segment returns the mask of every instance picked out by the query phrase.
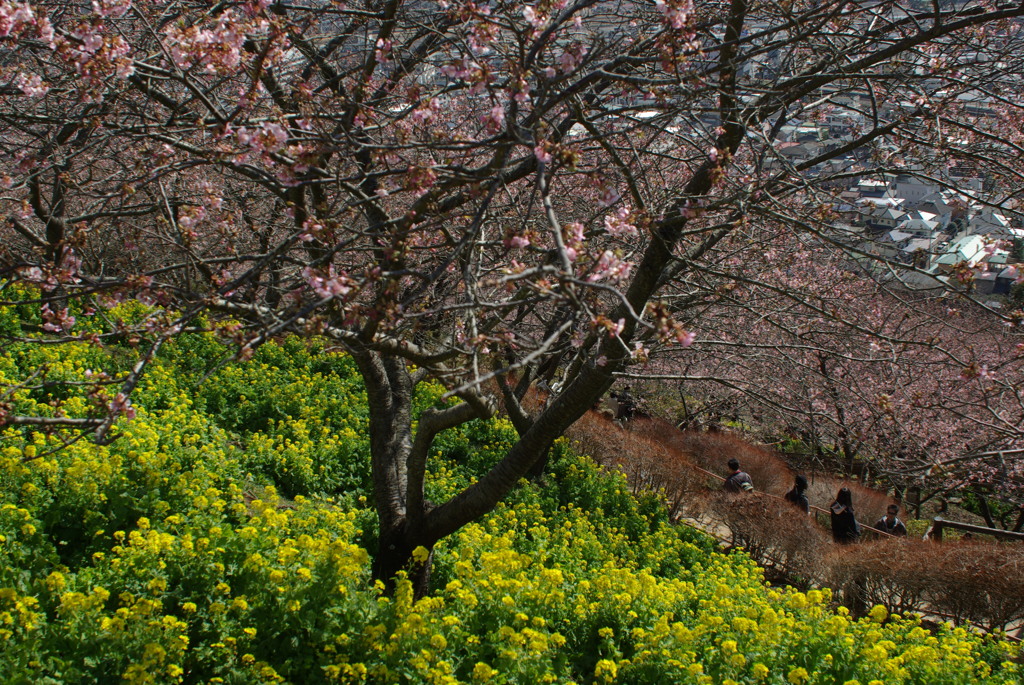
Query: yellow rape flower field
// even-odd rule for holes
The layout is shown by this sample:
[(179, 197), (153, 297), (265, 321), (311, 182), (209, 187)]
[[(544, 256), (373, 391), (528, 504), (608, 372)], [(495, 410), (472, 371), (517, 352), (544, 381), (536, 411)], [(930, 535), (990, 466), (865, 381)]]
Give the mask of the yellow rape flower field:
[[(890, 616), (881, 606), (855, 621), (826, 589), (804, 592), (767, 586), (760, 569), (741, 553), (721, 555), (703, 535), (671, 525), (657, 495), (631, 496), (621, 474), (603, 473), (564, 443), (558, 445), (543, 485), (523, 484), (505, 506), (435, 548), (431, 595), (416, 601), (406, 580), (389, 596), (369, 576), (376, 531), (369, 498), (366, 401), (350, 360), (298, 339), (266, 345), (249, 362), (216, 368), (224, 354), (212, 334), (196, 334), (168, 344), (135, 395), (136, 418), (117, 424), (118, 439), (103, 447), (82, 440), (60, 450), (60, 435), (7, 426), (0, 437), (0, 682), (11, 683), (751, 683), (852, 685), (1021, 682), (1020, 649), (1007, 641), (947, 626), (930, 632), (914, 617)], [(499, 457), (515, 431), (505, 420), (471, 424), (441, 436), (435, 447), (428, 497), (443, 501)], [(0, 356), (0, 382), (11, 388), (42, 366), (66, 379), (84, 378), (102, 354), (119, 355), (130, 365), (133, 351), (69, 345), (59, 348), (8, 348)], [(43, 390), (22, 388), (8, 398), (12, 409), (46, 415), (55, 405)], [(61, 412), (85, 411), (87, 397), (61, 397)], [(419, 409), (440, 401), (441, 388), (426, 389)]]

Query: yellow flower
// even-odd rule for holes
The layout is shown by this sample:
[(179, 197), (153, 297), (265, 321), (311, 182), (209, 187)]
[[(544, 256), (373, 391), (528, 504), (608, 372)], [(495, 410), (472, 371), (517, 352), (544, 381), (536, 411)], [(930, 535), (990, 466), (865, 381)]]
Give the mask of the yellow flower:
[(412, 553), (413, 560), (417, 563), (422, 564), (426, 562), (429, 556), (429, 551), (423, 546), (417, 546)]
[(484, 662), (477, 662), (474, 667), (471, 676), (474, 681), (481, 682), (485, 682), (490, 680), (499, 673)]
[(807, 670), (802, 667), (798, 667), (791, 670), (790, 671), (787, 677), (788, 681), (794, 685), (800, 685), (808, 681), (809, 675)]
[(766, 678), (769, 673), (769, 669), (762, 663), (758, 662), (753, 665), (751, 673), (754, 678), (758, 680), (762, 680)]
[(614, 680), (617, 674), (618, 666), (614, 661), (607, 659), (603, 659), (598, 661), (595, 667), (594, 677), (605, 682), (610, 682)]
[(66, 577), (61, 573), (54, 570), (46, 579), (47, 586), (53, 591), (60, 591), (66, 585)]

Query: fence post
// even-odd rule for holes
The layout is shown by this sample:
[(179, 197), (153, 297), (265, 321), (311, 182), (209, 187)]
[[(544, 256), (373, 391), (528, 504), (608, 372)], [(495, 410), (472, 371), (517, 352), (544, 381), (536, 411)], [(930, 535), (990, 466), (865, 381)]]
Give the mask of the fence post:
[(940, 517), (933, 518), (932, 533), (932, 539), (940, 544), (942, 541), (943, 519)]

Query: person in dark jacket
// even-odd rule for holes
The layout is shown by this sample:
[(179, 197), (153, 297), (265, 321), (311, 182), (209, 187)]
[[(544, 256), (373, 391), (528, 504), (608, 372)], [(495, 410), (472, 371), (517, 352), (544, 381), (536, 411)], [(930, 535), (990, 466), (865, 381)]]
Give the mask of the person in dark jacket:
[(723, 487), (724, 491), (736, 493), (751, 491), (754, 489), (752, 480), (748, 474), (740, 470), (738, 459), (733, 458), (728, 461), (728, 466), (731, 472), (724, 482)]
[(890, 504), (887, 509), (887, 514), (878, 521), (874, 527), (877, 530), (899, 537), (907, 536), (907, 530), (904, 523), (897, 517), (900, 507), (896, 504)]
[(637, 413), (638, 407), (638, 402), (633, 396), (630, 391), (630, 386), (625, 386), (621, 392), (617, 393), (613, 392), (611, 396), (617, 403), (615, 419), (619, 421), (628, 421), (633, 419)]
[(857, 522), (852, 505), (852, 494), (850, 490), (844, 487), (838, 492), (835, 500), (830, 507), (831, 525), (834, 541), (839, 544), (850, 544), (858, 541), (860, 534), (860, 528)]
[(807, 479), (802, 475), (796, 475), (794, 487), (784, 495), (785, 499), (800, 509), (806, 514), (810, 514), (809, 505), (809, 501), (805, 493), (808, 487)]

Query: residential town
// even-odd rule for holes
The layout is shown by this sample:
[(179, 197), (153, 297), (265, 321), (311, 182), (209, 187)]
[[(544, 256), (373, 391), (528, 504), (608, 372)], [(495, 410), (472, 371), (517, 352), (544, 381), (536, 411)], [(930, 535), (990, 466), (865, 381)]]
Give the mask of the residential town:
[[(840, 240), (853, 248), (888, 261), (881, 269), (887, 271), (902, 264), (909, 268), (896, 270), (901, 281), (915, 288), (937, 288), (952, 282), (964, 288), (967, 284), (976, 295), (1008, 295), (1020, 274), (1016, 265), (1024, 261), (1024, 227), (1019, 200), (995, 198), (985, 177), (971, 169), (949, 168), (938, 178), (906, 161), (904, 173), (856, 175), (868, 155), (878, 151), (863, 147), (807, 167), (802, 174), (817, 185), (831, 189), (836, 198), (834, 209), (838, 217), (833, 226)], [(852, 141), (856, 131), (868, 125), (854, 96), (843, 101), (852, 105), (818, 121), (793, 122), (779, 127), (775, 149), (779, 158), (774, 167), (797, 168)], [(993, 116), (992, 109), (984, 106), (984, 97), (970, 97), (979, 118)], [(886, 140), (877, 146), (895, 153), (897, 146)]]
[[(1007, 295), (1018, 275), (1016, 264), (1021, 261), (1020, 244), (1024, 234), (1020, 219), (1011, 219), (1012, 214), (975, 199), (977, 193), (964, 193), (900, 174), (890, 179), (879, 180), (864, 178), (841, 194), (840, 212), (860, 239), (859, 244), (868, 251), (893, 262), (913, 267), (914, 271), (903, 271), (900, 277), (911, 285), (935, 286), (952, 278), (962, 285), (971, 282), (976, 295)], [(976, 179), (964, 179), (965, 186)]]

